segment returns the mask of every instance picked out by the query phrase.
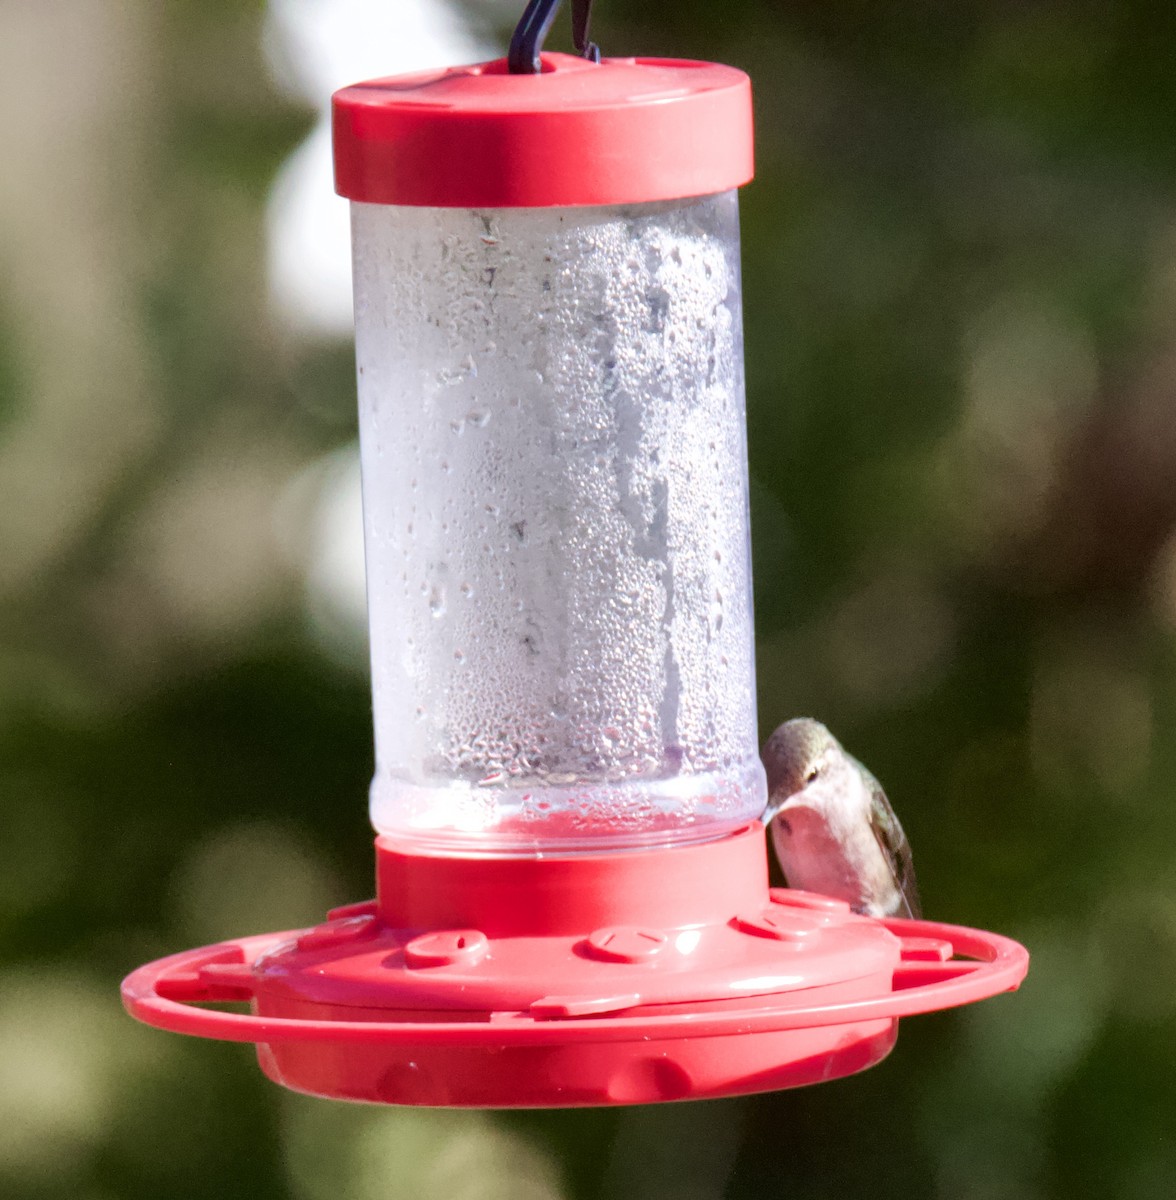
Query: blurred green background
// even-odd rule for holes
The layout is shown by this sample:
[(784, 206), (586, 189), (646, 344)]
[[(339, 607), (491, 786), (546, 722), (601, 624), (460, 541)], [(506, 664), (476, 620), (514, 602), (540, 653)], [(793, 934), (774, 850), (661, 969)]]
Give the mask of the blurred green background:
[[(0, 1196), (22, 1200), (248, 1197), (252, 1200), (613, 1200), (1166, 1198), (1176, 1195), (1176, 374), (1176, 10), (1140, 3), (599, 0), (593, 30), (607, 52), (714, 58), (748, 70), (757, 94), (758, 179), (742, 196), (760, 703), (764, 731), (797, 712), (823, 717), (884, 781), (911, 837), (929, 916), (1000, 930), (1027, 942), (1035, 961), (1023, 991), (970, 1009), (906, 1021), (893, 1057), (864, 1076), (797, 1092), (662, 1108), (515, 1115), (368, 1109), (291, 1096), (263, 1080), (247, 1047), (191, 1042), (136, 1026), (117, 1005), (118, 979), (145, 959), (226, 936), (314, 922), (327, 907), (370, 895), (370, 718), (354, 581), (337, 562), (355, 427), (351, 350), (344, 329), (292, 319), (271, 296), (274, 179), (315, 124), (314, 88), (284, 85), (274, 17), (259, 0), (5, 0), (0, 13), (0, 672)], [(478, 44), (500, 45), (523, 1), (470, 0), (447, 18)], [(388, 12), (418, 14), (441, 0), (387, 0)], [(565, 13), (549, 46), (569, 47)]]

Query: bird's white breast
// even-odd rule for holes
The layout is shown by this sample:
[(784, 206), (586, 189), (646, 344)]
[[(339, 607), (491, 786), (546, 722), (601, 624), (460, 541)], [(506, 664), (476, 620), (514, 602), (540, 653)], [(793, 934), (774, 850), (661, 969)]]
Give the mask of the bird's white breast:
[(789, 886), (842, 898), (861, 911), (880, 912), (893, 902), (895, 889), (893, 871), (875, 837), (870, 823), (871, 797), (859, 773), (845, 762), (838, 764), (791, 800), (772, 823), (773, 844)]

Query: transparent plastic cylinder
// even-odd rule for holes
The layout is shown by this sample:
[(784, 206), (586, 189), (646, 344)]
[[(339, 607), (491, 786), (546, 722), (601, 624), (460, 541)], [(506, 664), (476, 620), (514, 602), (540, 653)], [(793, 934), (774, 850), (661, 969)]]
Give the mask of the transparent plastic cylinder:
[(463, 209), (352, 204), (357, 358), (377, 769), (371, 791), (371, 818), (377, 831), (420, 846), (455, 852), (528, 853), (631, 848), (720, 837), (761, 814), (766, 798), (756, 738), (737, 199), (735, 191), (680, 201), (578, 208)]

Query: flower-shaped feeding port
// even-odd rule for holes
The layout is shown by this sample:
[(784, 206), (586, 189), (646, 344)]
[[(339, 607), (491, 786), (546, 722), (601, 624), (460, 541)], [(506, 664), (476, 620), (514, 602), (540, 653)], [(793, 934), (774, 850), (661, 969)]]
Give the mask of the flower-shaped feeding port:
[[(140, 968), (123, 985), (132, 1015), (176, 1032), (256, 1043), (263, 1070), (281, 1084), (318, 1095), (390, 1103), (486, 1106), (588, 1105), (712, 1097), (815, 1083), (874, 1065), (894, 1046), (899, 1017), (965, 1003), (1016, 987), (1028, 967), (1024, 949), (997, 935), (929, 922), (871, 920), (828, 897), (768, 887), (762, 767), (757, 756), (736, 189), (752, 176), (750, 83), (740, 71), (707, 63), (543, 55), (538, 73), (512, 73), (506, 61), (356, 85), (335, 96), (336, 186), (352, 200), (357, 351), (377, 763), (370, 808), (377, 835), (377, 900), (334, 911), (315, 929), (253, 937), (189, 952)], [(202, 1008), (206, 1002), (244, 1002), (249, 1012)]]

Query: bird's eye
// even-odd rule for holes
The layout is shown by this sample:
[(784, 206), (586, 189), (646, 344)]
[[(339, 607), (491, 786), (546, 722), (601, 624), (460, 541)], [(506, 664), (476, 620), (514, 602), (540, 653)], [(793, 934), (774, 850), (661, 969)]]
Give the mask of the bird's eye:
[(808, 771), (804, 777), (804, 783), (807, 785), (816, 781), (819, 776), (819, 769), (814, 766)]

